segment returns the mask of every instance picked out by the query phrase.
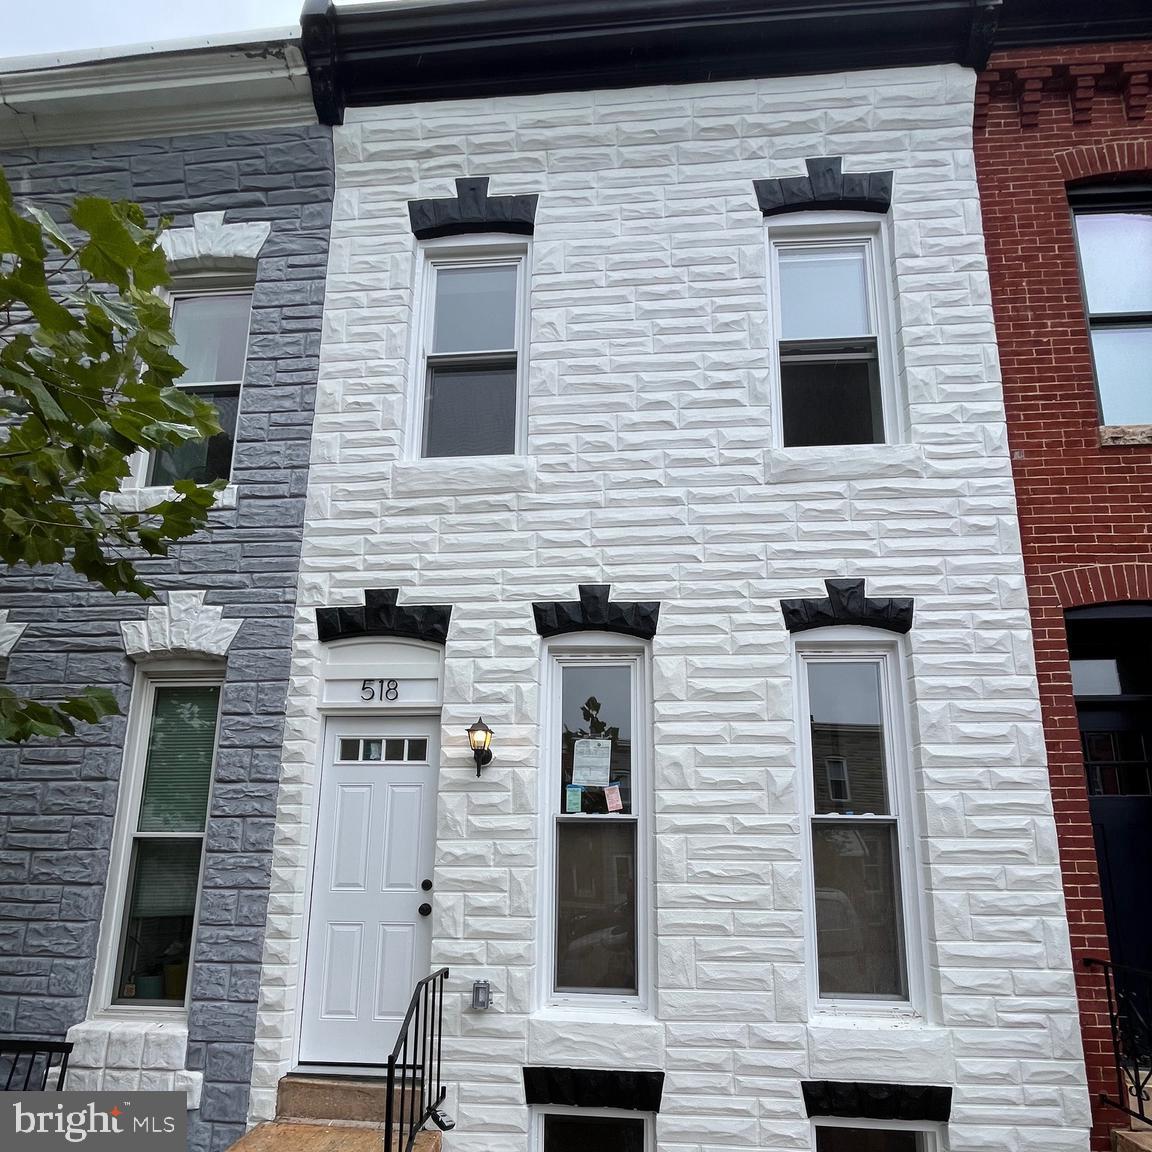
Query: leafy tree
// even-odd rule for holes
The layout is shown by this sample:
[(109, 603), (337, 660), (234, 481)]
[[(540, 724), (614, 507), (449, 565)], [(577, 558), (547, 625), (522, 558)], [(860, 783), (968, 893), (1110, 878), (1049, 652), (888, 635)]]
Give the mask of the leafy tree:
[[(139, 512), (118, 508), (113, 500), (138, 450), (172, 449), (220, 431), (213, 405), (172, 386), (185, 369), (170, 351), (174, 342), (169, 309), (156, 290), (167, 283), (166, 261), (157, 241), (164, 224), (150, 229), (139, 206), (91, 197), (77, 198), (67, 215), (71, 227), (58, 225), (47, 212), (32, 205), (17, 206), (0, 171), (0, 562), (9, 565), (63, 565), (112, 594), (155, 595), (136, 570), (134, 558), (166, 555), (171, 544), (204, 525), (221, 482), (206, 485), (177, 481), (174, 494)], [(0, 739), (15, 741), (74, 733), (76, 721), (94, 722), (119, 710), (110, 690), (91, 686), (75, 697), (54, 701), (28, 699), (0, 685)]]

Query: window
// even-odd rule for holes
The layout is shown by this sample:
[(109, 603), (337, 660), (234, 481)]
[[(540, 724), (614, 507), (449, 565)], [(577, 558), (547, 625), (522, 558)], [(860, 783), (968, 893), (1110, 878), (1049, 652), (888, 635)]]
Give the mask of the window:
[(901, 826), (898, 779), (894, 763), (892, 671), (889, 666), (895, 653), (809, 650), (801, 653), (803, 714), (807, 718), (806, 747), (810, 778), (809, 814), (818, 1001), (907, 1001), (911, 999), (907, 958), (905, 889), (912, 872), (906, 860), (912, 840)]
[(646, 801), (643, 739), (645, 711), (639, 706), (640, 655), (572, 654), (554, 658), (550, 742), (554, 769), (549, 775), (548, 818), (551, 824), (551, 851), (554, 862), (546, 903), (549, 909), (551, 966), (550, 999), (563, 1001), (593, 995), (636, 1003), (642, 991), (646, 946), (640, 927), (644, 922)]
[(557, 1110), (538, 1113), (536, 1149), (540, 1152), (585, 1152), (592, 1148), (608, 1152), (650, 1152), (652, 1123), (646, 1115), (605, 1110), (575, 1109)]
[(218, 684), (144, 681), (139, 699), (147, 725), (138, 754), (129, 753), (121, 799), (125, 815), (117, 851), (121, 862), (117, 881), (120, 913), (107, 921), (117, 926), (111, 1004), (182, 1007), (185, 1003), (200, 881), (206, 819), (214, 764), (220, 689)]
[(434, 248), (428, 262), (428, 291), (420, 360), (424, 379), (419, 451), (424, 458), (514, 454), (518, 450), (521, 401), (524, 253), (465, 258), (436, 256)]
[(883, 370), (876, 269), (878, 244), (874, 237), (856, 237), (841, 239), (788, 239), (787, 229), (773, 237), (770, 243), (775, 291), (775, 360), (779, 371), (781, 443), (786, 447), (883, 443), (886, 438), (882, 380)]
[(206, 440), (185, 442), (177, 448), (153, 453), (148, 462), (147, 485), (170, 485), (181, 478), (203, 483), (230, 478), (241, 388), (246, 358), (252, 295), (250, 289), (174, 293), (172, 298), (173, 328), (176, 342), (172, 352), (186, 367), (177, 383), (180, 388), (214, 404), (222, 431)]
[(1088, 315), (1102, 423), (1106, 425), (1152, 424), (1152, 188), (1143, 192), (1118, 186), (1104, 191), (1072, 192), (1076, 236)]
[(820, 1121), (815, 1128), (815, 1152), (935, 1152), (937, 1145), (933, 1127), (906, 1125), (890, 1121), (880, 1122), (868, 1120), (851, 1119)]

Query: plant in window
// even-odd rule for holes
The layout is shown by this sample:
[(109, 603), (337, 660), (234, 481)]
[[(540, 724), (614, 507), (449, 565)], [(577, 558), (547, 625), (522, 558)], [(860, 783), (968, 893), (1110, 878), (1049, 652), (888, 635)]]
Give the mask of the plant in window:
[[(86, 196), (74, 202), (65, 227), (34, 206), (17, 207), (0, 173), (0, 411), (6, 419), (0, 429), (0, 559), (5, 564), (64, 565), (110, 592), (152, 596), (131, 558), (139, 552), (157, 557), (204, 525), (219, 485), (178, 480), (174, 492), (139, 513), (120, 510), (109, 499), (129, 476), (137, 451), (176, 452), (183, 445), (221, 432), (214, 406), (172, 385), (185, 369), (171, 351), (174, 340), (168, 308), (155, 291), (167, 282), (166, 260), (157, 243), (160, 228), (149, 228), (140, 207)], [(113, 695), (93, 686), (73, 698), (53, 702), (28, 699), (0, 686), (0, 739), (16, 740), (74, 732), (75, 721), (94, 722), (118, 710)]]

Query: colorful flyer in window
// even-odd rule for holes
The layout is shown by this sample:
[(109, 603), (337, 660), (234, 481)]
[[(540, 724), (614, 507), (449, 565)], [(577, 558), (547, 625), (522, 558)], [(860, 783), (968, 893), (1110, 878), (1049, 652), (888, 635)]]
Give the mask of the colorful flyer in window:
[(613, 812), (622, 811), (623, 807), (619, 784), (614, 784), (604, 788), (604, 793), (608, 812)]
[(572, 783), (594, 787), (605, 787), (609, 785), (612, 744), (611, 739), (579, 739), (574, 742)]
[(579, 785), (569, 785), (565, 787), (565, 813), (579, 813), (582, 808), (582, 787)]

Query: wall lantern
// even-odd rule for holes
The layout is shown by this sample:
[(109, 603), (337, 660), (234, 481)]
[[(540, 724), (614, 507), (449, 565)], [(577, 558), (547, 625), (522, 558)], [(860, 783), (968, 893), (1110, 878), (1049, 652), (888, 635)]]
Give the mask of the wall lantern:
[(480, 716), (477, 721), (467, 729), (470, 746), (473, 752), (476, 765), (476, 773), (478, 778), (481, 774), (481, 769), (492, 761), (492, 753), (490, 747), (493, 732), (484, 722)]

